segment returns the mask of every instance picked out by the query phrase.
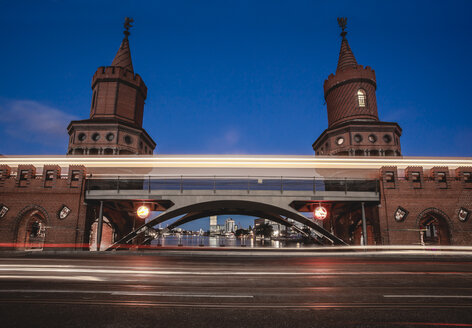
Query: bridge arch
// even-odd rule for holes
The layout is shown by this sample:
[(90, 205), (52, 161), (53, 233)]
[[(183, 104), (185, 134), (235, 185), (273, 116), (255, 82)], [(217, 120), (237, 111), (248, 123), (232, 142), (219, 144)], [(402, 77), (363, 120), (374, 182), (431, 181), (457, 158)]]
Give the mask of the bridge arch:
[(120, 244), (126, 243), (137, 236), (140, 233), (146, 230), (146, 227), (152, 227), (169, 220), (183, 215), (180, 222), (182, 224), (198, 218), (209, 216), (213, 213), (226, 214), (242, 214), (268, 218), (277, 220), (287, 218), (298, 222), (316, 231), (322, 236), (325, 243), (341, 245), (345, 245), (346, 243), (318, 225), (313, 221), (298, 213), (281, 207), (260, 202), (244, 200), (215, 200), (189, 204), (184, 204), (171, 210), (163, 212), (137, 229), (116, 242), (109, 249), (118, 248)]
[(243, 211), (231, 210), (219, 209), (221, 210), (213, 210), (209, 212), (197, 212), (189, 213), (180, 218), (171, 224), (166, 228), (170, 230), (179, 226), (186, 223), (203, 218), (216, 215), (245, 215), (262, 218), (266, 219), (293, 229), (305, 236), (311, 239), (318, 244), (322, 244), (319, 240), (312, 236), (302, 229), (296, 226), (296, 225), (285, 218), (279, 215), (275, 215), (268, 213), (259, 212), (256, 210), (247, 210)]

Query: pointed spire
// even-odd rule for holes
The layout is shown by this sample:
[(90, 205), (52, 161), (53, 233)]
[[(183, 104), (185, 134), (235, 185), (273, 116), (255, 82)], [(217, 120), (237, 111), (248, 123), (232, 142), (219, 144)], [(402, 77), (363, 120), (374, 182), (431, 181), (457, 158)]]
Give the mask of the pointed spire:
[(125, 68), (134, 73), (131, 57), (131, 52), (130, 52), (128, 36), (130, 35), (129, 28), (132, 27), (131, 23), (135, 21), (131, 18), (127, 17), (126, 16), (124, 25), (125, 31), (123, 32), (125, 36), (124, 37), (119, 49), (111, 65), (111, 66), (115, 66)]
[(358, 64), (350, 47), (346, 38), (347, 31), (345, 31), (347, 22), (347, 18), (338, 18), (338, 23), (342, 30), (341, 35), (342, 39), (340, 52), (336, 72), (343, 71), (349, 68), (356, 68)]

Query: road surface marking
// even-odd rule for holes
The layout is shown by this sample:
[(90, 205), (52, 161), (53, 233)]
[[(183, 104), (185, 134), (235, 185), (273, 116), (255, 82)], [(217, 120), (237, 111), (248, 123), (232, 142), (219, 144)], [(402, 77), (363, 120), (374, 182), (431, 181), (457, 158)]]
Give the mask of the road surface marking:
[(382, 295), (386, 298), (461, 298), (472, 299), (472, 296), (470, 295)]
[(296, 272), (252, 271), (188, 271), (166, 270), (146, 270), (124, 269), (109, 269), (72, 267), (68, 268), (53, 266), (26, 267), (20, 266), (0, 265), (0, 272), (39, 272), (70, 273), (108, 274), (123, 274), (162, 275), (195, 275), (208, 276), (217, 275), (234, 276), (257, 275), (277, 276), (278, 275), (291, 276), (321, 276), (366, 275), (416, 275), (420, 274), (441, 275), (472, 275), (472, 272), (442, 271), (444, 272), (434, 271), (401, 271), (359, 272), (319, 271)]
[(21, 275), (22, 276), (14, 275), (0, 275), (0, 279), (32, 279), (53, 280), (75, 280), (96, 281), (103, 281), (104, 279), (98, 277), (90, 276), (43, 276)]
[(10, 289), (8, 290), (0, 290), (0, 293), (70, 293), (93, 294), (122, 295), (131, 296), (149, 296), (172, 297), (187, 297), (210, 298), (254, 298), (254, 295), (224, 294), (197, 294), (187, 293), (165, 292), (145, 292), (123, 291), (110, 291), (88, 290), (50, 290), (28, 289)]

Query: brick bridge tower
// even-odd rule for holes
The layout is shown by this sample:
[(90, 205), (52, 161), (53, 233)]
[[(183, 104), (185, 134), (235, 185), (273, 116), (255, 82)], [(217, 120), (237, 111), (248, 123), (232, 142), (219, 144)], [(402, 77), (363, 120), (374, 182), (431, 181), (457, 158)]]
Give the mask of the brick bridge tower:
[(98, 68), (92, 79), (92, 97), (91, 110), (89, 119), (71, 122), (67, 128), (70, 136), (68, 150), (68, 155), (119, 155), (142, 154), (152, 154), (156, 144), (142, 127), (144, 105), (147, 94), (147, 88), (141, 77), (134, 73), (128, 38), (130, 34), (129, 29), (133, 20), (126, 17), (124, 37), (111, 66)]
[(400, 138), (402, 131), (397, 123), (380, 121), (378, 116), (376, 98), (376, 79), (374, 70), (368, 66), (364, 67), (358, 64), (346, 38), (346, 18), (337, 18), (342, 31), (341, 35), (342, 39), (338, 63), (335, 75), (331, 74), (324, 83), (324, 96), (327, 104), (328, 120), (328, 127), (312, 145), (316, 155), (361, 156), (401, 156)]

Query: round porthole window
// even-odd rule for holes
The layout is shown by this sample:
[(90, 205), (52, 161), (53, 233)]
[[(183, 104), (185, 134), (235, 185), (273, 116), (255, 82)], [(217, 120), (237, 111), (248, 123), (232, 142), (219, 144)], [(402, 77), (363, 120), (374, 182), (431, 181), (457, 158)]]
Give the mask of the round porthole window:
[(114, 138), (114, 134), (112, 133), (108, 133), (106, 137), (106, 138), (108, 141), (112, 141)]
[(377, 137), (375, 135), (371, 134), (372, 135), (369, 135), (368, 139), (371, 143), (375, 143), (377, 141)]
[(338, 145), (342, 145), (344, 142), (344, 138), (342, 137), (340, 137), (336, 139), (336, 144)]
[(127, 134), (124, 138), (125, 143), (129, 145), (130, 144), (132, 143), (132, 138), (128, 135)]
[(98, 141), (100, 138), (100, 134), (98, 133), (94, 133), (92, 136), (92, 140), (94, 141)]
[(383, 136), (383, 138), (384, 142), (389, 143), (392, 141), (392, 137), (391, 136), (386, 134), (386, 135)]
[(361, 135), (360, 134), (356, 134), (355, 136), (354, 134), (354, 140), (357, 144), (358, 143), (362, 142), (363, 139)]
[(80, 133), (78, 136), (78, 140), (80, 141), (84, 141), (86, 139), (86, 135), (84, 133)]

